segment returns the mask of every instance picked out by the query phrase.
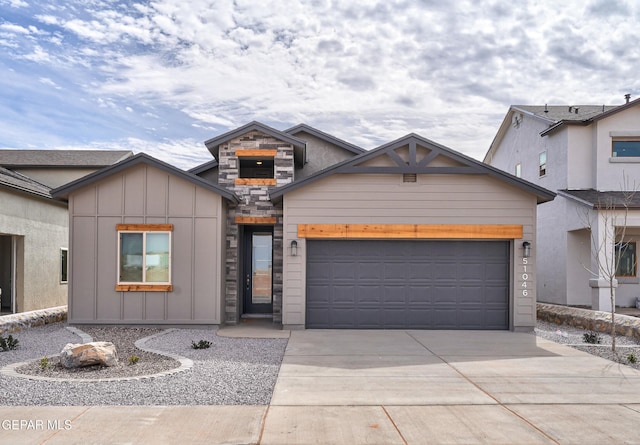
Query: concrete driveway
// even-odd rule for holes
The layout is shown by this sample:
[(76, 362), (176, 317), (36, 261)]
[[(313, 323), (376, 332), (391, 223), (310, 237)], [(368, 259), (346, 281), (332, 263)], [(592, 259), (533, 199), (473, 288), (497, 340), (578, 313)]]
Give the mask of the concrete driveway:
[(640, 372), (530, 335), (507, 332), (433, 331), (292, 331), (270, 406), (256, 406), (0, 407), (0, 443), (25, 444), (101, 444), (122, 443), (153, 444), (259, 444), (263, 445), (350, 444), (384, 445), (431, 444), (640, 444)]
[[(304, 438), (311, 431), (316, 431), (329, 443), (502, 443), (506, 444), (555, 443), (640, 443), (637, 427), (640, 421), (640, 372), (528, 334), (490, 331), (311, 331), (292, 332), (275, 389), (263, 437), (266, 443), (315, 443)], [(370, 437), (370, 441), (358, 441), (358, 437)]]

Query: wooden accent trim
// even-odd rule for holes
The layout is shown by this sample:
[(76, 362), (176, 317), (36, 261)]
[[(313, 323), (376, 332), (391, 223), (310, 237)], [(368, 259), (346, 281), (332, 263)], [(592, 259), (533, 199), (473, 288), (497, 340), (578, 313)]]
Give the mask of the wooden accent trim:
[(523, 225), (451, 225), (443, 224), (439, 225), (411, 224), (298, 224), (298, 237), (303, 238), (332, 239), (456, 239), (520, 239), (523, 235)]
[(276, 217), (261, 217), (239, 216), (235, 216), (235, 224), (243, 224), (266, 225), (276, 225)]
[(236, 186), (237, 185), (247, 185), (268, 186), (276, 186), (276, 178), (236, 178), (234, 182)]
[(172, 292), (174, 287), (170, 284), (119, 284), (115, 286), (115, 290), (119, 292), (121, 291), (124, 292), (162, 292), (160, 291)]
[(275, 157), (278, 151), (274, 149), (237, 149), (234, 154), (238, 157)]
[(166, 231), (173, 232), (173, 224), (116, 224), (116, 231), (143, 231), (147, 232), (156, 231)]

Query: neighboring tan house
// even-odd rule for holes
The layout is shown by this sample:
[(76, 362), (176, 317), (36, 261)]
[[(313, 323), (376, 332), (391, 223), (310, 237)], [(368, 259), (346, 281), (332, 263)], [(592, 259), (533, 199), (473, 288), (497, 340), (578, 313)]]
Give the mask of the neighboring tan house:
[(51, 198), (51, 187), (73, 180), (130, 156), (132, 152), (30, 150), (0, 150), (0, 308), (2, 314), (21, 312), (67, 304), (68, 213), (66, 203)]
[[(618, 254), (622, 256), (617, 272), (616, 306), (634, 306), (640, 294), (637, 261), (637, 243), (640, 238), (640, 196), (630, 196), (640, 185), (640, 100), (630, 101), (627, 95), (627, 103), (619, 106), (590, 105), (568, 106), (511, 106), (485, 158), (484, 162), (558, 193), (556, 200), (541, 205), (538, 209), (537, 285), (539, 301), (566, 305), (585, 306), (601, 310), (610, 310), (610, 284), (605, 273), (600, 272), (597, 264), (604, 264)], [(615, 225), (617, 236), (607, 236), (607, 231)], [(619, 234), (626, 226), (626, 237), (622, 241)]]
[(186, 172), (142, 153), (52, 191), (55, 197), (68, 200), (70, 217), (69, 322), (73, 324), (232, 325), (247, 317), (266, 317), (287, 328), (344, 328), (495, 329), (532, 330), (536, 317), (535, 277), (528, 257), (536, 248), (536, 206), (553, 199), (554, 193), (413, 134), (368, 152), (303, 124), (282, 132), (256, 121), (204, 142), (215, 159)]

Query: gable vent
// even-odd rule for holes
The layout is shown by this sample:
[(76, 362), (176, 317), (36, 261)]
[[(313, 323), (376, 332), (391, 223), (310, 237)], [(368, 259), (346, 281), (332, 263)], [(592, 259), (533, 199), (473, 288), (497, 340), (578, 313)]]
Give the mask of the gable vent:
[(403, 176), (403, 182), (406, 183), (413, 183), (417, 182), (417, 174), (413, 173), (404, 173)]

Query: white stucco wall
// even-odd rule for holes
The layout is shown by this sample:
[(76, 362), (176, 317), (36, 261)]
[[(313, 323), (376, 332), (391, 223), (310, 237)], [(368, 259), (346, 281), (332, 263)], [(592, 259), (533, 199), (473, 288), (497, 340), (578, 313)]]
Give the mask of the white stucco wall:
[(604, 191), (608, 190), (617, 191), (622, 189), (625, 174), (633, 181), (640, 177), (640, 158), (612, 158), (612, 136), (621, 134), (640, 137), (640, 106), (636, 106), (601, 120), (597, 122), (596, 131), (598, 172), (597, 174), (595, 188)]

